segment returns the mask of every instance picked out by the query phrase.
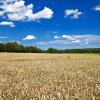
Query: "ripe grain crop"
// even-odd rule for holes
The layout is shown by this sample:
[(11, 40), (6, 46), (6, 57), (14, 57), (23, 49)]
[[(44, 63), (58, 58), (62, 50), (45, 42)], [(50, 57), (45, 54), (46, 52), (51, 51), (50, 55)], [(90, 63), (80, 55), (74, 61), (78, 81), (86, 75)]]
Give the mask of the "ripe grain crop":
[(100, 100), (100, 55), (94, 54), (45, 54), (19, 53), (0, 53), (0, 100)]

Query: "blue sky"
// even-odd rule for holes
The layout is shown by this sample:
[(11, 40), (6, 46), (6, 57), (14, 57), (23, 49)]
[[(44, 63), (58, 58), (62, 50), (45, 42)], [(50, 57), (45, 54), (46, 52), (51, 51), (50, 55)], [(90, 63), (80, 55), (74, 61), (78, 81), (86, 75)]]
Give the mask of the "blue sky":
[(100, 0), (0, 0), (0, 42), (17, 41), (25, 46), (30, 45), (39, 47), (43, 49), (48, 49), (46, 48), (52, 47), (60, 49), (71, 48), (87, 48), (100, 47)]

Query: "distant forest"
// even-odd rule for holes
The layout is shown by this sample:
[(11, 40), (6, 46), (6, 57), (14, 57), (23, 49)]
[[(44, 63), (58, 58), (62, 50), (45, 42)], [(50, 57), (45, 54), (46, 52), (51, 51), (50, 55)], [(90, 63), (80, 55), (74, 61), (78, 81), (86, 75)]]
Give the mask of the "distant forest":
[(60, 50), (53, 48), (48, 48), (48, 50), (43, 50), (34, 46), (24, 46), (16, 42), (9, 42), (5, 43), (0, 43), (0, 52), (9, 52), (24, 53), (100, 53), (100, 48), (91, 48), (77, 49), (70, 49)]

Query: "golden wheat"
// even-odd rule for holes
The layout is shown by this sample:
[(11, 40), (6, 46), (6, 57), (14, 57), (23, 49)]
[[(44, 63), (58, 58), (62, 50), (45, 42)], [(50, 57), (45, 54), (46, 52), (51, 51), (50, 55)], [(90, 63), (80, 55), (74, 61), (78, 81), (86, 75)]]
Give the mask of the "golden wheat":
[(0, 100), (100, 100), (100, 55), (94, 54), (44, 54), (18, 53), (0, 53)]

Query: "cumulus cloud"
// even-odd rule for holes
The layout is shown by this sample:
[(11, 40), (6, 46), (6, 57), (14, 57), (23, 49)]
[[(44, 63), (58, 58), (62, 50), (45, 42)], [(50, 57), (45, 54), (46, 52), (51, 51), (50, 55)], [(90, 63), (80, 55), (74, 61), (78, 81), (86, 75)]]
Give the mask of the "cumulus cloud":
[[(54, 44), (76, 44), (80, 45), (83, 44), (87, 45), (91, 42), (100, 42), (100, 36), (98, 35), (64, 35), (60, 36), (56, 36), (56, 37), (60, 37), (58, 38), (54, 38), (55, 40), (43, 42), (37, 42), (37, 44), (41, 45)], [(55, 37), (55, 36), (54, 36), (54, 37)]]
[(80, 43), (80, 40), (73, 40), (75, 41), (71, 41), (74, 43)]
[(4, 22), (0, 22), (0, 25), (4, 26), (8, 26), (13, 27), (16, 25), (12, 22), (2, 21)]
[(95, 11), (100, 11), (100, 5), (99, 5), (95, 7), (94, 8)]
[(55, 39), (59, 39), (60, 37), (56, 35), (54, 37)]
[(3, 16), (4, 12), (2, 11), (0, 11), (0, 16)]
[(73, 40), (73, 37), (70, 35), (62, 35), (61, 38), (68, 40)]
[(33, 40), (37, 38), (33, 35), (28, 35), (22, 40)]
[(98, 35), (63, 35), (58, 37), (60, 37), (60, 39), (68, 40), (67, 41), (78, 42), (81, 41), (79, 42), (84, 41), (88, 42), (86, 41), (91, 42), (100, 41), (100, 36)]
[(44, 9), (38, 12), (34, 13), (33, 14), (34, 5), (33, 4), (25, 5), (25, 1), (21, 0), (13, 0), (13, 2), (10, 0), (11, 1), (7, 0), (2, 2), (3, 4), (0, 8), (1, 8), (3, 12), (2, 11), (1, 15), (6, 14), (6, 16), (7, 16), (9, 20), (18, 21), (33, 21), (43, 19), (48, 19), (52, 18), (53, 14), (53, 12), (50, 8), (46, 7), (44, 7)]
[(79, 15), (82, 15), (82, 11), (81, 13), (78, 9), (66, 9), (65, 12), (65, 17), (68, 17), (72, 19), (77, 19), (81, 16)]

